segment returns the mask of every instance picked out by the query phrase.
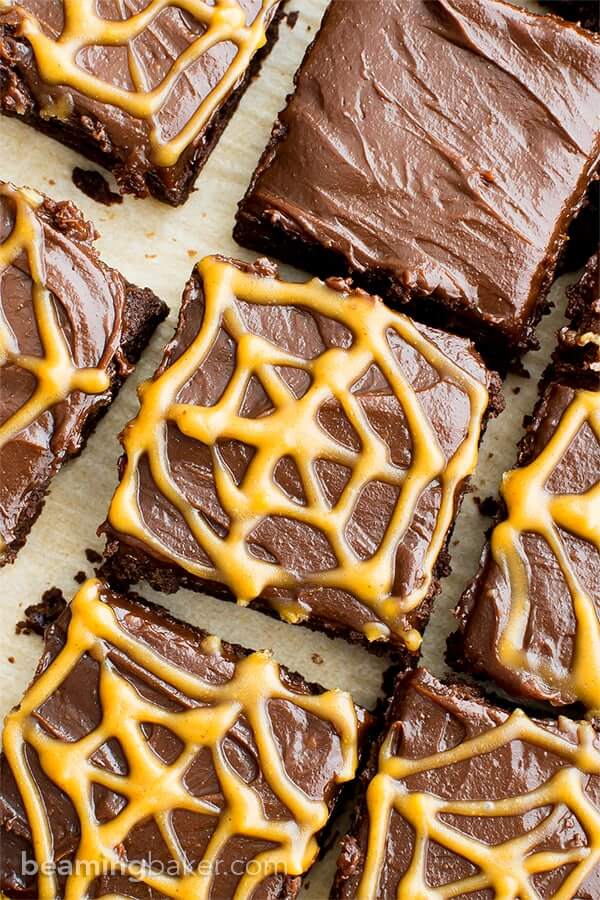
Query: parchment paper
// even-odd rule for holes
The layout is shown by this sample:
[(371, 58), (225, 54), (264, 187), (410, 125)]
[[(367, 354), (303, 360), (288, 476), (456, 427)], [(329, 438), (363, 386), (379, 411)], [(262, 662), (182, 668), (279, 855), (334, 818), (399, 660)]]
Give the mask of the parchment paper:
[[(295, 0), (287, 9), (302, 8), (294, 29), (283, 22), (279, 41), (246, 95), (197, 182), (196, 191), (182, 208), (174, 209), (150, 199), (126, 198), (122, 205), (105, 208), (76, 190), (70, 178), (73, 166), (91, 167), (83, 158), (20, 123), (0, 119), (0, 178), (42, 190), (56, 199), (73, 199), (102, 233), (98, 245), (105, 260), (137, 285), (150, 287), (170, 305), (171, 315), (156, 333), (135, 372), (89, 442), (82, 456), (65, 466), (53, 484), (44, 509), (16, 563), (0, 570), (0, 718), (18, 702), (31, 677), (43, 646), (38, 636), (15, 636), (15, 625), (27, 605), (38, 601), (44, 589), (58, 585), (69, 599), (78, 587), (73, 577), (78, 571), (94, 574), (85, 556), (85, 548), (103, 549), (95, 530), (104, 519), (116, 481), (116, 462), (120, 452), (117, 435), (137, 410), (135, 386), (151, 375), (176, 321), (182, 288), (195, 261), (213, 251), (252, 260), (254, 255), (234, 244), (231, 234), (236, 204), (241, 198), (270, 133), (272, 123), (292, 85), (292, 77), (317, 29), (327, 0)], [(446, 579), (424, 639), (422, 660), (435, 674), (445, 674), (444, 653), (446, 636), (453, 630), (451, 611), (468, 581), (473, 577), (489, 521), (481, 516), (472, 497), (496, 494), (502, 471), (512, 466), (524, 415), (533, 409), (538, 378), (554, 346), (556, 328), (563, 324), (564, 288), (577, 277), (571, 274), (557, 280), (550, 295), (557, 308), (538, 327), (543, 349), (524, 358), (531, 379), (509, 377), (504, 386), (508, 409), (488, 427), (471, 493), (465, 498), (452, 541), (453, 574)], [(328, 687), (351, 690), (356, 701), (371, 707), (379, 696), (381, 675), (387, 663), (364, 650), (266, 617), (257, 612), (183, 590), (173, 596), (161, 595), (142, 585), (140, 592), (186, 620), (253, 649), (270, 645), (281, 662)], [(320, 900), (328, 895), (337, 853), (337, 842), (309, 874), (303, 895), (309, 900)], [(282, 265), (282, 275), (300, 278), (307, 276)], [(346, 819), (341, 816), (335, 827), (343, 834)]]

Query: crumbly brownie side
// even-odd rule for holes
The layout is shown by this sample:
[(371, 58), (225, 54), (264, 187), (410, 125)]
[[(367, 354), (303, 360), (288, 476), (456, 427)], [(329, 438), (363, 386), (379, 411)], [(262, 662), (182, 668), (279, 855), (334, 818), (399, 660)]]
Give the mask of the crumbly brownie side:
[(600, 11), (598, 3), (594, 0), (541, 0), (543, 6), (550, 12), (561, 17), (579, 24), (586, 29), (597, 32), (600, 31)]
[(275, 10), (266, 32), (266, 43), (255, 54), (241, 79), (224, 103), (216, 109), (197, 140), (181, 154), (168, 184), (162, 177), (160, 169), (144, 166), (138, 169), (134, 160), (127, 159), (126, 148), (120, 148), (108, 136), (103, 118), (72, 112), (67, 119), (43, 116), (39, 104), (28, 88), (24, 72), (28, 65), (33, 65), (30, 48), (26, 39), (18, 35), (13, 25), (0, 25), (0, 111), (6, 115), (20, 119), (40, 132), (62, 143), (113, 173), (121, 193), (144, 197), (149, 194), (170, 206), (179, 206), (187, 200), (202, 169), (237, 107), (248, 86), (259, 73), (262, 64), (277, 41), (286, 0), (282, 1)]
[(597, 249), (588, 261), (578, 282), (567, 289), (568, 303), (566, 314), (570, 322), (569, 326), (562, 329), (559, 334), (559, 343), (554, 355), (552, 370), (553, 377), (569, 379), (593, 389), (600, 388), (600, 276), (599, 267), (600, 249)]

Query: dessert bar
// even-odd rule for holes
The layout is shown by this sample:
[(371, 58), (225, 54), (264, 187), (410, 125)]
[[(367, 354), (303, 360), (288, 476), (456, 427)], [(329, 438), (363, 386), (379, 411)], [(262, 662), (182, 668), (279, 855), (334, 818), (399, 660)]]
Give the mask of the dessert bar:
[(422, 669), (402, 684), (389, 710), (388, 729), (363, 775), (363, 797), (357, 808), (351, 833), (344, 840), (332, 897), (341, 900), (390, 900), (437, 897), (480, 900), (529, 898), (543, 900), (597, 900), (600, 892), (600, 737), (590, 723), (529, 718), (521, 709), (510, 713), (485, 701), (480, 694), (461, 685), (444, 685)]
[(302, 877), (318, 855), (320, 838), (343, 784), (353, 778), (370, 715), (354, 705), (348, 692), (326, 691), (281, 668), (267, 651), (250, 653), (173, 619), (163, 609), (113, 593), (96, 578), (85, 583), (60, 619), (47, 630), (43, 655), (34, 680), (19, 706), (6, 717), (0, 761), (0, 888), (8, 898), (127, 897), (157, 900), (167, 897), (215, 897), (225, 900), (296, 898)]
[(50, 0), (42, 4), (34, 0), (0, 3), (0, 110), (18, 117), (113, 171), (121, 192), (144, 196), (149, 192), (167, 204), (178, 205), (186, 200), (197, 176), (226, 125), (261, 59), (277, 38), (279, 0), (218, 0), (214, 4), (199, 0), (122, 3), (115, 0), (99, 3), (76, 0)]
[(500, 0), (371, 0), (367, 3), (333, 0), (296, 77), (296, 89), (278, 120), (238, 213), (234, 236), (243, 245), (272, 254), (318, 274), (351, 274), (357, 284), (395, 304), (407, 304), (415, 318), (464, 331), (500, 361), (536, 344), (533, 328), (546, 306), (546, 299), (570, 224), (584, 200), (598, 162), (600, 147), (600, 44), (596, 36), (552, 16), (538, 15)]
[(450, 657), (456, 664), (492, 679), (515, 695), (559, 705), (581, 703), (597, 715), (600, 711), (600, 435), (600, 384), (593, 390), (579, 385), (573, 375), (570, 380), (548, 380), (520, 446), (516, 469), (504, 475), (502, 486), (503, 509), (484, 551), (478, 575), (464, 593), (456, 612), (460, 631), (449, 640)]
[(95, 231), (71, 202), (55, 202), (39, 193), (0, 182), (0, 471), (0, 564), (12, 561), (41, 510), (49, 484), (65, 459), (80, 452), (96, 421), (110, 403), (159, 322), (166, 316), (167, 308), (150, 290), (137, 288), (101, 261), (94, 247)]
[(142, 387), (140, 415), (124, 430), (119, 485), (107, 516), (107, 575), (122, 586), (143, 579), (167, 593), (182, 585), (254, 606), (286, 619), (365, 643), (390, 642), (400, 652), (416, 653), (439, 579), (448, 569), (446, 546), (467, 480), (476, 465), (479, 441), (489, 413), (501, 409), (499, 383), (467, 340), (416, 324), (341, 280), (295, 283), (278, 280), (276, 267), (263, 258), (253, 266), (209, 256), (199, 264), (185, 290), (177, 331), (153, 380)]

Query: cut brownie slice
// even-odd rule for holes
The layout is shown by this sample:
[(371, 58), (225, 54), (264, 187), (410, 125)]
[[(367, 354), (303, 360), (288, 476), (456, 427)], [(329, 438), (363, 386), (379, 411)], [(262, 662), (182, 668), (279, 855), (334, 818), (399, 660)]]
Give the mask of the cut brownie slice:
[(71, 202), (57, 203), (35, 192), (0, 182), (0, 469), (0, 563), (11, 562), (40, 512), (51, 480), (65, 459), (80, 452), (97, 419), (104, 412), (160, 321), (166, 316), (167, 308), (150, 290), (134, 287), (101, 261), (93, 244), (97, 234)]
[(270, 898), (296, 898), (303, 875), (317, 858), (319, 835), (327, 823), (343, 784), (353, 778), (370, 715), (354, 705), (348, 692), (325, 691), (280, 667), (267, 652), (250, 653), (171, 618), (164, 610), (113, 593), (100, 580), (86, 581), (59, 621), (47, 630), (45, 650), (35, 678), (19, 707), (6, 718), (0, 767), (0, 885), (6, 896), (57, 900), (62, 897), (129, 897), (156, 900), (167, 897)]
[(589, 260), (579, 281), (567, 289), (568, 300), (567, 315), (571, 320), (570, 327), (562, 329), (559, 336), (559, 347), (554, 359), (555, 370), (561, 375), (575, 376), (591, 386), (600, 387), (600, 277), (599, 264), (600, 250), (597, 250)]
[(232, 114), (252, 75), (277, 36), (279, 0), (219, 0), (213, 5), (201, 0), (123, 3), (112, 0), (100, 4), (68, 0), (51, 0), (42, 4), (34, 0), (0, 2), (0, 107), (4, 113), (19, 117), (113, 171), (122, 192), (143, 196), (148, 193), (175, 206), (186, 200), (198, 174)]
[(542, 0), (542, 5), (546, 7), (552, 13), (579, 24), (583, 27), (596, 32), (600, 31), (600, 4), (595, 0)]
[(459, 665), (491, 678), (516, 695), (563, 706), (578, 701), (600, 716), (600, 471), (600, 390), (587, 390), (572, 380), (550, 381), (544, 389), (521, 445), (516, 469), (504, 476), (502, 492), (505, 507), (484, 551), (478, 575), (462, 597), (456, 613), (460, 632), (450, 639), (450, 655)]
[(457, 327), (482, 340), (498, 360), (535, 344), (534, 326), (542, 312), (569, 224), (580, 206), (597, 165), (600, 148), (600, 45), (596, 37), (570, 24), (495, 0), (373, 0), (367, 3), (334, 0), (296, 77), (296, 91), (280, 116), (239, 211), (234, 235), (241, 244), (271, 253), (317, 272), (351, 274), (359, 284), (395, 303), (407, 303), (415, 317)]
[(497, 375), (489, 373), (467, 340), (417, 325), (342, 281), (295, 283), (278, 281), (276, 267), (264, 259), (251, 266), (210, 256), (199, 264), (185, 290), (177, 332), (153, 381), (142, 387), (140, 415), (124, 430), (121, 480), (108, 515), (107, 572), (122, 585), (143, 578), (159, 590), (172, 591), (183, 585), (235, 600), (355, 641), (390, 641), (399, 650), (417, 651), (439, 576), (448, 568), (445, 547), (467, 479), (476, 465), (480, 437), (490, 410), (497, 411), (501, 402)]
[(519, 710), (510, 713), (486, 702), (479, 693), (460, 685), (444, 685), (422, 669), (402, 685), (389, 711), (388, 729), (362, 777), (364, 793), (355, 815), (352, 833), (345, 838), (332, 897), (338, 900), (391, 900), (441, 897), (474, 900), (537, 898), (547, 900), (596, 900), (600, 894), (600, 737), (591, 724), (560, 718), (556, 721), (532, 719)]

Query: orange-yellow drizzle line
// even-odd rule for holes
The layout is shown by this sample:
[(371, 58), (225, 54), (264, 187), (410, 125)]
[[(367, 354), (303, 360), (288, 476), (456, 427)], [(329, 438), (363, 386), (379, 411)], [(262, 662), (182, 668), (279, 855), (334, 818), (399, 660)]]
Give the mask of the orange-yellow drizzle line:
[[(147, 645), (139, 642), (120, 627), (110, 606), (102, 600), (102, 582), (89, 579), (74, 597), (66, 644), (54, 662), (28, 690), (19, 708), (7, 716), (4, 732), (4, 750), (20, 792), (31, 829), (35, 857), (39, 867), (38, 900), (55, 900), (58, 885), (50, 869), (54, 858), (52, 838), (43, 800), (29, 770), (25, 753), (27, 744), (36, 750), (44, 773), (69, 797), (77, 813), (81, 829), (80, 842), (65, 889), (65, 900), (87, 898), (90, 885), (103, 871), (121, 873), (142, 881), (166, 896), (180, 900), (207, 900), (211, 893), (217, 859), (230, 838), (237, 834), (272, 842), (276, 845), (256, 856), (257, 865), (241, 877), (234, 899), (250, 898), (261, 880), (278, 871), (297, 876), (308, 869), (319, 852), (315, 836), (329, 818), (325, 801), (311, 798), (288, 777), (270, 724), (268, 705), (274, 699), (284, 700), (331, 724), (339, 736), (342, 759), (336, 779), (340, 784), (353, 778), (357, 763), (357, 719), (352, 699), (346, 692), (331, 691), (315, 696), (294, 693), (282, 684), (278, 664), (264, 651), (237, 661), (232, 679), (223, 684), (211, 684), (173, 665)], [(90, 654), (100, 665), (99, 694), (103, 716), (99, 726), (78, 741), (68, 743), (49, 735), (35, 718), (35, 711), (53, 695), (84, 654)], [(249, 722), (257, 747), (261, 771), (275, 795), (291, 813), (288, 819), (266, 819), (260, 798), (227, 761), (222, 742), (241, 715)], [(137, 823), (153, 816), (183, 875), (178, 877), (125, 861), (117, 849)], [(116, 648), (142, 668), (200, 705), (184, 711), (170, 712), (142, 697), (107, 658), (111, 648)], [(219, 818), (200, 866), (195, 870), (189, 867), (172, 825), (170, 813), (177, 808)], [(189, 794), (182, 781), (187, 770), (201, 748), (209, 748), (225, 803), (224, 809)], [(144, 722), (168, 728), (185, 746), (175, 762), (167, 766), (148, 745), (140, 728)], [(93, 782), (123, 795), (129, 802), (113, 820), (99, 825), (92, 806)], [(118, 775), (93, 765), (89, 757), (112, 737), (119, 740), (128, 763), (128, 775)]]
[[(392, 628), (412, 650), (419, 648), (421, 634), (402, 625), (402, 617), (422, 603), (431, 585), (433, 569), (453, 519), (456, 489), (476, 466), (481, 425), (488, 400), (487, 388), (446, 357), (406, 317), (357, 292), (343, 297), (316, 279), (300, 285), (249, 274), (215, 257), (207, 257), (197, 265), (204, 286), (205, 308), (202, 329), (185, 353), (158, 378), (142, 385), (140, 414), (126, 429), (122, 438), (128, 463), (109, 510), (109, 522), (116, 531), (132, 536), (199, 577), (225, 582), (240, 604), (247, 604), (269, 586), (292, 589), (303, 581), (288, 569), (256, 558), (248, 551), (247, 538), (265, 516), (286, 516), (318, 528), (328, 539), (339, 564), (334, 568), (304, 576), (304, 585), (346, 590), (377, 613), (381, 623), (368, 623), (363, 630), (369, 640), (387, 637)], [(458, 384), (470, 399), (470, 421), (465, 440), (447, 462), (429, 421), (391, 351), (386, 332), (394, 330), (440, 372)], [(235, 302), (237, 297), (253, 304), (295, 305), (343, 323), (355, 337), (349, 349), (330, 348), (313, 360), (296, 357), (245, 329)], [(166, 446), (168, 422), (174, 423), (183, 433), (211, 447), (217, 494), (232, 523), (226, 537), (218, 536), (178, 489), (169, 468)], [(408, 472), (390, 463), (388, 447), (373, 430), (362, 407), (349, 388), (374, 364), (379, 366), (403, 408), (412, 440), (412, 461)], [(183, 517), (194, 537), (213, 563), (212, 568), (180, 555), (163, 544), (144, 523), (138, 503), (138, 464), (146, 458), (156, 486)], [(438, 480), (443, 494), (435, 529), (423, 561), (422, 579), (408, 596), (392, 596), (396, 547), (410, 524), (422, 491)], [(368, 560), (358, 558), (345, 538), (345, 528), (363, 486), (373, 478), (401, 487), (399, 499), (379, 549)], [(175, 402), (178, 394), (209, 353), (221, 326), (237, 342), (236, 369), (220, 400), (212, 407), (203, 407)], [(359, 455), (345, 448), (320, 429), (317, 411), (330, 397), (336, 397), (362, 442)], [(331, 508), (314, 473), (313, 462), (323, 457), (352, 468), (352, 474), (338, 502)], [(236, 484), (215, 447), (220, 439), (236, 439), (257, 448), (241, 486)], [(294, 459), (303, 481), (308, 504), (300, 507), (280, 491), (272, 479), (276, 464), (286, 454)], [(238, 415), (251, 374), (258, 375), (276, 410), (255, 420)], [(291, 366), (305, 370), (312, 378), (310, 390), (298, 401), (277, 374), (274, 366)], [(283, 618), (296, 622), (306, 618), (306, 608), (294, 600), (269, 600)]]
[[(66, 86), (100, 102), (117, 107), (133, 117), (148, 122), (152, 161), (158, 166), (167, 167), (175, 165), (183, 151), (190, 145), (246, 72), (253, 56), (266, 42), (266, 24), (270, 11), (278, 0), (263, 0), (261, 8), (251, 25), (246, 25), (246, 13), (236, 0), (215, 0), (214, 5), (202, 0), (150, 0), (144, 9), (124, 20), (106, 20), (96, 13), (96, 0), (63, 0), (65, 23), (62, 33), (55, 39), (45, 34), (35, 15), (10, 0), (0, 0), (0, 10), (15, 8), (21, 17), (20, 33), (32, 46), (40, 76), (46, 84)], [(77, 63), (78, 54), (83, 48), (91, 46), (128, 46), (169, 6), (188, 13), (206, 28), (202, 35), (195, 39), (177, 59), (159, 84), (151, 90), (144, 90), (136, 70), (131, 73), (135, 89), (129, 90), (113, 85), (82, 69)], [(232, 42), (238, 51), (227, 70), (203, 100), (184, 128), (171, 140), (164, 141), (153, 119), (161, 110), (179, 77), (209, 50), (221, 42)], [(127, 56), (131, 70), (132, 53)]]
[[(378, 772), (368, 788), (369, 836), (364, 870), (357, 894), (357, 900), (373, 900), (378, 894), (378, 885), (385, 859), (390, 816), (395, 809), (414, 829), (414, 853), (409, 867), (398, 887), (397, 900), (448, 900), (491, 889), (495, 900), (534, 900), (540, 896), (531, 882), (531, 876), (569, 865), (574, 866), (553, 896), (553, 900), (570, 900), (577, 895), (577, 889), (600, 863), (600, 812), (584, 792), (589, 775), (600, 776), (600, 754), (594, 746), (595, 732), (591, 725), (582, 722), (578, 727), (578, 745), (535, 724), (521, 710), (517, 710), (502, 724), (449, 750), (419, 759), (400, 758), (392, 753), (396, 735), (393, 727), (381, 748)], [(409, 791), (401, 781), (411, 776), (473, 760), (509, 745), (513, 741), (528, 743), (565, 760), (566, 765), (538, 788), (522, 795), (499, 800), (454, 801), (441, 799), (427, 792)], [(460, 826), (443, 820), (440, 816), (488, 818), (522, 815), (544, 807), (552, 807), (551, 813), (532, 829), (502, 843), (491, 845), (460, 832)], [(432, 840), (476, 865), (479, 871), (471, 876), (433, 888), (426, 881), (428, 846)], [(565, 806), (576, 817), (587, 835), (587, 845), (556, 851), (534, 849), (553, 835), (565, 817)]]
[[(32, 284), (33, 310), (42, 348), (42, 356), (28, 356), (20, 353), (12, 331), (0, 307), (0, 366), (15, 366), (32, 373), (38, 382), (29, 400), (0, 425), (0, 449), (12, 440), (44, 413), (67, 398), (74, 390), (96, 395), (105, 391), (110, 387), (110, 380), (106, 371), (96, 368), (78, 368), (74, 365), (70, 348), (59, 322), (55, 306), (46, 284), (44, 257), (44, 240), (42, 226), (35, 211), (43, 199), (32, 191), (16, 188), (9, 184), (0, 184), (0, 197), (8, 199), (14, 211), (14, 225), (12, 231), (0, 245), (0, 274), (11, 265), (22, 265), (21, 256), (26, 260)], [(4, 545), (0, 538), (0, 554)]]
[[(581, 429), (587, 424), (600, 441), (600, 392), (579, 390), (565, 411), (555, 432), (541, 453), (527, 466), (513, 470), (504, 476), (502, 493), (507, 509), (507, 518), (494, 529), (491, 541), (492, 554), (510, 586), (511, 606), (508, 621), (499, 642), (499, 657), (503, 664), (517, 671), (533, 671), (552, 687), (570, 693), (596, 713), (600, 713), (600, 624), (593, 597), (581, 585), (560, 534), (561, 529), (589, 542), (600, 552), (600, 472), (597, 484), (582, 494), (559, 495), (551, 493), (545, 488), (548, 479)], [(570, 670), (558, 675), (552, 665), (530, 655), (523, 645), (530, 610), (528, 565), (522, 541), (524, 534), (537, 534), (545, 540), (559, 565), (571, 596), (577, 625), (574, 637), (575, 647)]]

